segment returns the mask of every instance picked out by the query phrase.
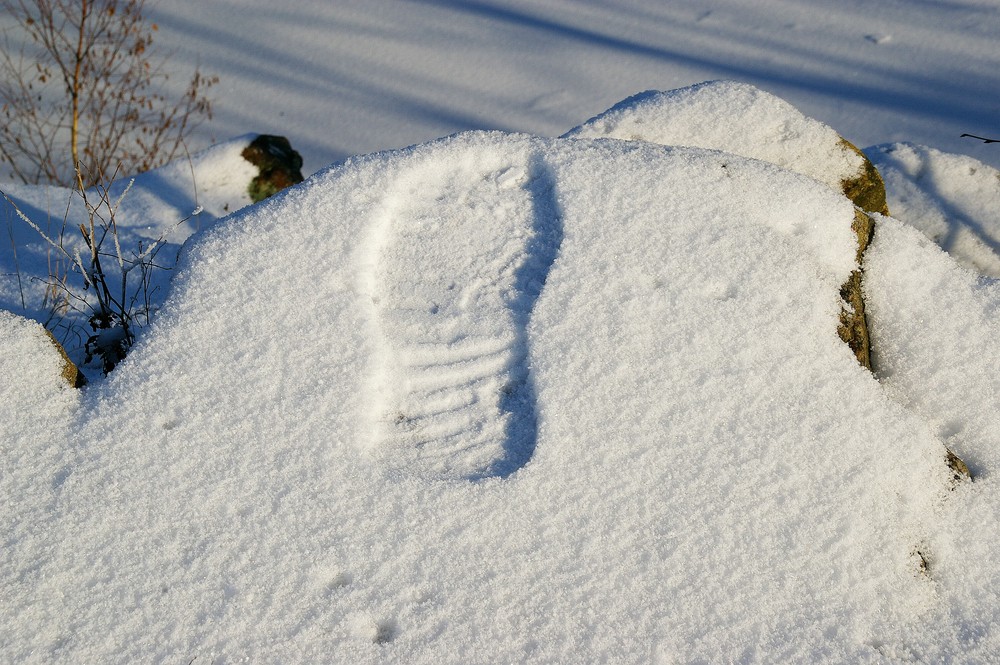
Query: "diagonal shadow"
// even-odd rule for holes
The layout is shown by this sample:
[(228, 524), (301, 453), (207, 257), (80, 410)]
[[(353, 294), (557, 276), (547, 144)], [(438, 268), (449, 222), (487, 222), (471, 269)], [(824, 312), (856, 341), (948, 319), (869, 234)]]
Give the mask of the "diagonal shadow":
[[(762, 54), (784, 49), (787, 58), (803, 63), (801, 67), (812, 71), (789, 72), (778, 65), (758, 64), (736, 57), (729, 59), (694, 55), (689, 46), (688, 52), (648, 44), (552, 20), (483, 0), (466, 0), (458, 4), (447, 0), (412, 0), (427, 5), (478, 16), (490, 20), (535, 30), (546, 34), (629, 55), (655, 59), (671, 64), (711, 70), (724, 76), (752, 82), (764, 81), (837, 99), (847, 98), (904, 112), (909, 115), (989, 126), (995, 123), (995, 109), (982, 100), (992, 98), (993, 91), (988, 81), (959, 83), (916, 73), (910, 68), (894, 68), (888, 63), (880, 63), (885, 75), (908, 86), (911, 90), (887, 90), (879, 86), (855, 83), (827, 72), (828, 64), (820, 61), (821, 54), (744, 33), (718, 34), (703, 33), (702, 42), (715, 42), (713, 50), (735, 44), (752, 46)], [(845, 57), (844, 66), (872, 68), (872, 64), (859, 55), (851, 62)], [(947, 96), (927, 94), (928, 89), (940, 93), (947, 88)], [(682, 25), (671, 26), (682, 31)]]

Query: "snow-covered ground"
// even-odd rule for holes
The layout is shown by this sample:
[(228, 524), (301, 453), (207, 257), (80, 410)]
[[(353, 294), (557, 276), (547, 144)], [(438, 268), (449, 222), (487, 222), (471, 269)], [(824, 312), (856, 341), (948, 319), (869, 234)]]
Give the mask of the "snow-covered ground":
[(303, 154), (308, 173), (348, 156), (410, 145), (469, 129), (502, 129), (555, 137), (627, 97), (647, 89), (666, 90), (714, 79), (738, 79), (770, 91), (836, 129), (858, 146), (908, 141), (974, 157), (1000, 168), (999, 151), (959, 136), (1000, 134), (1000, 48), (1000, 7), (995, 0), (712, 0), (617, 0), (373, 0), (273, 2), (269, 0), (212, 0), (195, 3), (163, 0), (151, 12), (159, 25), (158, 44), (174, 49), (178, 91), (188, 79), (180, 75), (198, 64), (220, 75), (214, 121), (202, 128), (201, 137), (227, 138), (253, 131), (286, 135)]
[[(994, 98), (981, 92), (997, 76), (987, 38), (998, 11), (993, 3), (852, 3), (840, 9), (771, 1), (754, 6), (635, 3), (606, 8), (602, 3), (306, 3), (279, 10), (218, 2), (156, 7), (163, 38), (249, 82), (270, 71), (276, 87), (237, 88), (219, 103), (223, 136), (254, 130), (287, 134), (307, 156), (307, 171), (352, 152), (403, 145), (472, 126), (532, 132), (480, 131), (344, 160), (280, 196), (221, 219), (246, 203), (242, 137), (137, 178), (118, 213), (126, 247), (169, 234), (160, 255), (172, 272), (151, 285), (155, 317), (124, 364), (79, 392), (58, 383), (58, 358), (38, 324), (0, 311), (0, 491), (4, 508), (0, 554), (0, 659), (9, 662), (993, 662), (1000, 651), (1000, 553), (998, 292), (1000, 173), (962, 151), (1000, 163), (987, 146), (931, 135), (934, 125), (986, 134)], [(864, 275), (878, 377), (861, 368), (837, 335), (841, 285), (854, 267), (853, 208), (835, 186), (859, 164), (811, 114), (865, 148), (886, 179), (891, 217), (880, 217)], [(39, 319), (49, 256), (44, 245), (4, 206), (14, 252), (0, 252), (2, 308)], [(69, 192), (22, 186), (4, 189), (32, 219), (60, 224)], [(748, 85), (723, 83), (637, 97), (585, 122), (633, 93), (714, 78), (730, 56), (739, 56), (736, 76), (795, 102), (799, 109)], [(299, 133), (274, 125), (234, 126), (267, 118), (283, 102)], [(945, 446), (967, 461), (976, 481), (954, 481)], [(532, 106), (528, 95), (546, 85), (554, 96)], [(871, 56), (898, 47), (892, 66)]]

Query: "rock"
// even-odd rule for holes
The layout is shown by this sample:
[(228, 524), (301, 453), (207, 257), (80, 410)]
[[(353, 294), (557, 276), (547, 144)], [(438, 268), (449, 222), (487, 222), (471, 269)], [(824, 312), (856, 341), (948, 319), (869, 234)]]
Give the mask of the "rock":
[(54, 345), (60, 356), (62, 361), (62, 370), (61, 375), (71, 387), (80, 388), (87, 384), (87, 380), (84, 374), (78, 368), (69, 357), (63, 346), (48, 329), (43, 328), (53, 346)]
[(883, 180), (878, 170), (875, 166), (861, 150), (845, 139), (841, 138), (841, 142), (845, 149), (852, 151), (862, 158), (862, 171), (854, 176), (846, 178), (841, 181), (841, 188), (844, 194), (858, 207), (867, 212), (888, 215), (887, 197)]
[(566, 133), (567, 138), (611, 138), (715, 149), (761, 160), (816, 179), (843, 193), (865, 211), (886, 214), (884, 185), (877, 171), (864, 154), (830, 127), (803, 114), (788, 102), (748, 84), (732, 81), (712, 81), (667, 92), (648, 91), (629, 98)]
[(842, 137), (840, 142), (844, 149), (855, 153), (862, 159), (862, 171), (841, 181), (841, 190), (855, 205), (857, 209), (852, 228), (857, 237), (857, 250), (856, 259), (859, 269), (852, 272), (849, 278), (841, 288), (841, 297), (846, 306), (841, 313), (838, 333), (843, 341), (851, 348), (860, 364), (872, 372), (871, 348), (862, 289), (863, 269), (863, 256), (874, 235), (875, 222), (869, 213), (889, 214), (884, 183), (876, 167), (858, 148)]
[[(865, 305), (862, 288), (862, 272), (860, 268), (851, 273), (847, 281), (841, 286), (840, 295), (845, 305), (841, 312), (838, 333), (841, 338), (851, 349), (860, 364), (872, 372), (871, 355), (871, 347), (865, 311)], [(874, 221), (863, 209), (856, 208), (852, 229), (857, 237), (857, 245), (856, 262), (861, 267), (863, 255), (874, 235)]]
[(258, 135), (242, 153), (242, 156), (259, 169), (259, 175), (252, 180), (248, 189), (251, 199), (256, 203), (286, 188), (304, 181), (301, 171), (303, 162), (299, 153), (292, 148), (287, 138), (273, 135)]
[[(865, 250), (873, 237), (874, 221), (868, 213), (888, 214), (884, 183), (877, 169), (860, 150), (828, 126), (803, 114), (786, 101), (748, 84), (730, 81), (713, 81), (667, 92), (648, 91), (627, 99), (564, 135), (568, 138), (593, 138), (604, 137), (715, 149), (761, 160), (813, 178), (842, 193), (859, 208), (852, 227), (858, 238), (856, 260), (860, 268)], [(841, 288), (844, 307), (838, 332), (864, 367), (872, 370), (870, 347), (862, 290), (862, 270), (858, 268)]]
[(14, 392), (6, 397), (0, 389), (0, 401), (5, 398), (16, 399), (28, 399), (33, 397), (43, 402), (50, 395), (65, 389), (64, 384), (77, 388), (86, 384), (86, 378), (68, 356), (65, 350), (52, 334), (39, 323), (0, 309), (0, 368), (5, 378), (5, 388), (11, 388)]
[(966, 463), (960, 458), (949, 448), (945, 447), (945, 461), (953, 475), (953, 482), (956, 484), (963, 481), (972, 481), (972, 474)]

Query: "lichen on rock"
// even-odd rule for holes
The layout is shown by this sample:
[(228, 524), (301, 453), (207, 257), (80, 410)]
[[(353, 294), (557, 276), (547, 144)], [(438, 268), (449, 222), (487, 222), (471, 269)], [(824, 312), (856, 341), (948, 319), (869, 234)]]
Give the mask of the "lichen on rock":
[(862, 151), (845, 139), (841, 138), (841, 145), (846, 149), (855, 153), (862, 158), (862, 169), (856, 176), (843, 179), (841, 185), (844, 194), (857, 206), (866, 212), (889, 215), (885, 188), (883, 180), (878, 170)]

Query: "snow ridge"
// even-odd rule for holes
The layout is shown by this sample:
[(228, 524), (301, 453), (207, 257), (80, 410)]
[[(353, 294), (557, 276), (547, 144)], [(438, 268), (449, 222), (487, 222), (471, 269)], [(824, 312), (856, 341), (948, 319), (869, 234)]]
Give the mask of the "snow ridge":
[[(508, 476), (530, 460), (536, 441), (535, 395), (528, 370), (529, 348), (527, 330), (530, 315), (561, 242), (558, 209), (552, 196), (553, 185), (540, 158), (522, 149), (512, 159), (473, 152), (434, 162), (441, 167), (418, 164), (398, 178), (386, 197), (378, 228), (371, 286), (379, 350), (376, 390), (381, 402), (375, 409), (373, 448), (389, 467), (431, 478), (468, 479)], [(426, 253), (428, 240), (441, 251)]]

